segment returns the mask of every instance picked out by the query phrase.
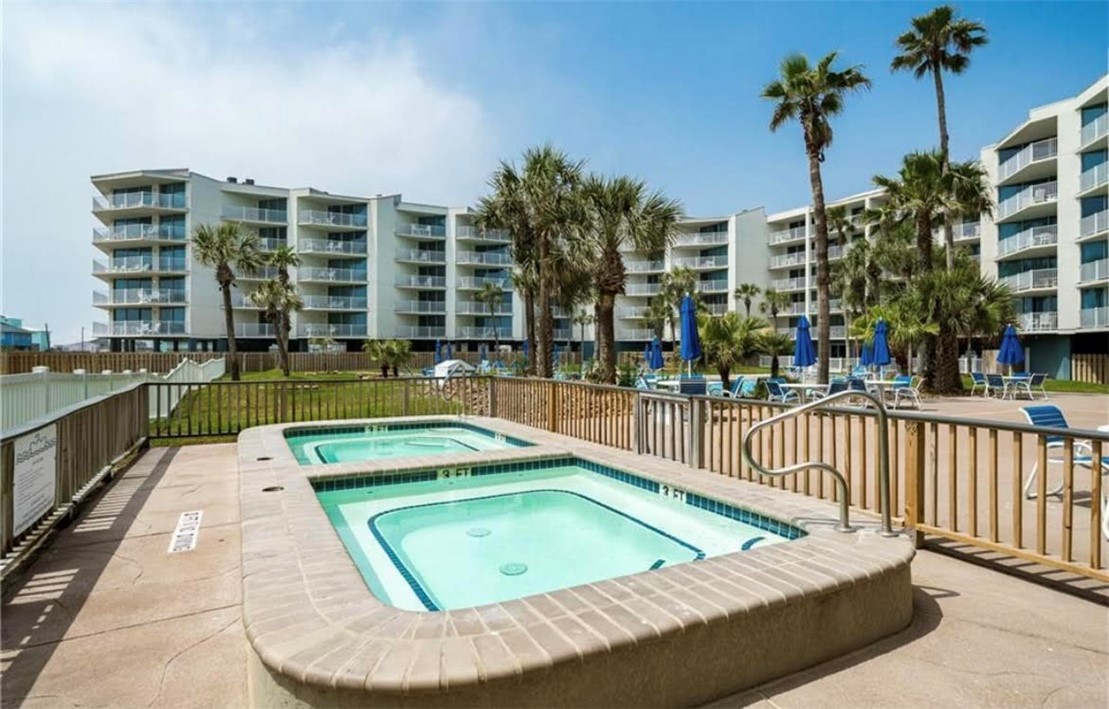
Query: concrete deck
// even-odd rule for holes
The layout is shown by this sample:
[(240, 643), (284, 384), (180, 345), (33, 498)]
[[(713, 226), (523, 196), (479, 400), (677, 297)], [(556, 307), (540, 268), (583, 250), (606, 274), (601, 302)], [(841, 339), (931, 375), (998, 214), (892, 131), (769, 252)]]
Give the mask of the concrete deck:
[[(63, 531), (4, 596), (2, 610), (1, 694), (4, 707), (153, 706), (235, 707), (246, 705), (247, 646), (240, 617), (240, 549), (235, 448), (233, 444), (150, 450), (69, 528)], [(716, 703), (720, 706), (812, 707), (941, 705), (997, 707), (1104, 706), (1109, 688), (1109, 630), (1106, 607), (926, 551), (913, 562), (916, 616), (910, 629), (857, 652)], [(169, 537), (181, 512), (200, 509), (205, 512), (197, 547), (191, 552), (168, 554)]]

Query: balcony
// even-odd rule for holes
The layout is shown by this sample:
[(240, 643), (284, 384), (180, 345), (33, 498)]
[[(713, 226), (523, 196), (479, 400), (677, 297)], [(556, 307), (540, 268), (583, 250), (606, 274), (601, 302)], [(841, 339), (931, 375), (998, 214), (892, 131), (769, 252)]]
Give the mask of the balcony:
[(1051, 210), (1033, 208), (1049, 205), (1054, 205), (1058, 196), (1058, 181), (1052, 181), (1028, 186), (1012, 196), (998, 203), (998, 214), (999, 220), (1006, 220), (1019, 215), (1023, 218), (1027, 218), (1040, 214), (1047, 215)]
[(512, 289), (512, 280), (508, 277), (494, 278), (496, 277), (459, 277), (457, 280), (457, 288), (460, 290), (481, 290), (487, 283), (499, 287), (503, 290), (508, 291)]
[(259, 238), (259, 250), (267, 253), (275, 251), (280, 248), (289, 246), (287, 240), (274, 238)]
[(114, 277), (132, 275), (138, 273), (182, 273), (186, 271), (186, 265), (184, 259), (156, 259), (144, 256), (132, 256), (112, 259), (106, 263), (93, 260), (93, 274), (98, 277)]
[(513, 261), (512, 255), (504, 252), (494, 252), (458, 251), (456, 257), (456, 262), (460, 265), (511, 265)]
[(405, 225), (398, 225), (395, 230), (396, 235), (403, 236), (421, 238), (425, 238), (444, 239), (446, 235), (446, 227), (439, 225), (430, 225), (409, 224)]
[(1090, 144), (1109, 135), (1109, 114), (1103, 114), (1093, 121), (1082, 126), (1081, 131), (1081, 145), (1083, 149), (1092, 147)]
[(660, 260), (624, 260), (625, 272), (632, 273), (660, 273), (666, 270), (664, 261)]
[[(834, 325), (829, 327), (829, 335), (830, 339), (846, 339), (846, 327), (842, 325), (838, 326)], [(811, 328), (810, 333), (815, 343), (818, 336), (818, 329), (814, 324)], [(791, 339), (796, 339), (797, 335), (797, 328), (790, 328), (786, 331)]]
[(365, 311), (368, 307), (368, 299), (364, 297), (332, 296), (324, 295), (307, 295), (303, 296), (304, 310), (350, 311)]
[[(1058, 151), (1058, 141), (1056, 136), (1031, 143), (1000, 164), (998, 170), (998, 182), (1002, 183), (1025, 171), (1033, 165), (1042, 164), (1055, 158)], [(1027, 170), (1028, 176), (1031, 177), (1032, 170)]]
[(411, 339), (429, 339), (446, 337), (446, 330), (445, 326), (401, 326), (396, 329), (397, 337)]
[(1091, 237), (1105, 233), (1109, 228), (1109, 210), (1103, 210), (1082, 218), (1080, 222), (1079, 237), (1081, 239)]
[(661, 284), (657, 283), (630, 283), (625, 286), (625, 295), (632, 296), (653, 296), (658, 295), (661, 291)]
[(507, 243), (511, 242), (511, 235), (507, 230), (495, 229), (482, 229), (472, 226), (458, 226), (456, 229), (456, 235), (458, 239), (477, 241), (485, 241)]
[(728, 231), (716, 231), (714, 232), (681, 233), (676, 236), (674, 243), (676, 247), (721, 245), (728, 243)]
[(1094, 284), (1109, 279), (1109, 257), (1094, 261), (1080, 264), (1080, 269), (1079, 284), (1084, 285)]
[(435, 250), (401, 249), (396, 252), (395, 260), (399, 262), (423, 263), (446, 264), (445, 251)]
[(656, 332), (652, 329), (646, 328), (635, 328), (616, 332), (618, 339), (625, 340), (651, 340), (656, 336)]
[(999, 282), (1008, 285), (1011, 290), (1017, 293), (1035, 290), (1053, 290), (1057, 287), (1058, 279), (1057, 269), (1037, 269), (999, 278)]
[(1104, 328), (1109, 327), (1109, 306), (1101, 306), (1092, 308), (1084, 308), (1080, 310), (1080, 324), (1083, 329), (1094, 328)]
[(185, 323), (173, 321), (120, 321), (105, 323), (94, 323), (93, 334), (99, 336), (114, 336), (147, 337), (185, 334)]
[(839, 259), (843, 257), (844, 253), (844, 247), (837, 245), (833, 245), (828, 247), (827, 257), (829, 261)]
[(953, 225), (953, 237), (956, 242), (979, 239), (981, 234), (981, 226), (980, 222), (967, 222)]
[(429, 301), (409, 300), (407, 301), (399, 301), (396, 305), (394, 312), (404, 314), (446, 314), (446, 305), (445, 301)]
[(243, 273), (237, 274), (238, 280), (247, 281), (267, 280), (278, 277), (279, 269), (271, 266), (263, 266), (250, 273)]
[(366, 240), (358, 240), (310, 239), (298, 239), (297, 246), (299, 252), (310, 254), (317, 254), (337, 257), (350, 256), (362, 257), (367, 254), (368, 245)]
[(769, 243), (771, 246), (805, 240), (807, 236), (807, 228), (804, 226), (798, 226), (786, 230), (770, 232)]
[(1044, 311), (1046, 312), (1023, 313), (1018, 315), (1018, 325), (1021, 330), (1026, 332), (1043, 331), (1052, 331), (1057, 330), (1057, 312), (1053, 311)]
[(239, 291), (237, 292), (233, 292), (231, 298), (232, 308), (235, 309), (261, 310), (263, 307), (254, 303), (249, 294)]
[(675, 267), (682, 267), (689, 268), (693, 270), (710, 270), (727, 268), (729, 264), (729, 258), (725, 255), (718, 255), (716, 256), (682, 257), (673, 259), (673, 263)]
[(556, 344), (560, 341), (564, 342), (572, 339), (573, 335), (572, 329), (568, 328), (557, 328), (553, 330), (553, 339)]
[(99, 306), (148, 305), (188, 305), (188, 299), (186, 291), (182, 289), (170, 288), (172, 289), (113, 289), (109, 293), (93, 292), (93, 304)]
[(307, 282), (339, 282), (362, 283), (367, 280), (367, 272), (363, 270), (336, 268), (304, 267), (298, 269), (297, 277), (298, 281)]
[(728, 292), (728, 281), (725, 279), (719, 279), (717, 280), (703, 280), (698, 282), (697, 289), (699, 293), (724, 293)]
[(401, 275), (396, 278), (395, 285), (400, 288), (416, 289), (420, 290), (427, 289), (442, 289), (446, 287), (446, 278), (442, 276), (408, 275)]
[(729, 311), (728, 305), (724, 303), (712, 303), (703, 305), (698, 309), (701, 311), (716, 316), (723, 315)]
[(141, 245), (147, 243), (169, 242), (183, 243), (188, 240), (183, 228), (175, 229), (173, 225), (133, 224), (115, 225), (108, 228), (94, 228), (93, 233), (93, 244), (110, 244), (125, 243), (131, 245)]
[[(455, 312), (459, 315), (484, 316), (490, 316), (490, 311), (488, 305), (480, 302), (463, 300), (457, 302)], [(492, 314), (497, 315), (508, 315), (512, 313), (512, 305), (505, 303), (497, 303)]]
[(269, 323), (248, 323), (236, 323), (234, 328), (236, 337), (246, 338), (261, 337), (275, 337), (275, 329), (273, 324)]
[(778, 291), (804, 290), (806, 287), (806, 279), (803, 277), (794, 277), (796, 278), (778, 279), (771, 282), (771, 287)]
[(460, 338), (477, 339), (490, 339), (511, 337), (511, 326), (507, 323), (498, 325), (495, 332), (493, 326), (489, 325), (480, 327), (474, 326), (465, 326), (455, 328), (455, 335)]
[(297, 337), (343, 338), (366, 337), (367, 333), (367, 324), (339, 323), (311, 323), (299, 325), (296, 330)]
[(1044, 225), (1029, 228), (1022, 231), (1017, 234), (998, 241), (998, 259), (1035, 250), (1042, 250), (1048, 252), (1053, 251), (1057, 241), (1057, 235), (1058, 229), (1057, 225)]
[(622, 319), (641, 319), (647, 316), (650, 309), (646, 306), (626, 306), (615, 308), (615, 316)]
[(307, 209), (298, 211), (298, 223), (304, 225), (321, 226), (361, 230), (366, 228), (368, 224), (367, 214), (356, 214)]
[(796, 252), (798, 253), (786, 254), (773, 257), (770, 261), (770, 268), (775, 269), (804, 265), (806, 262), (806, 256), (805, 252)]
[(94, 212), (115, 212), (138, 211), (151, 209), (184, 211), (186, 206), (184, 193), (158, 193), (150, 191), (139, 192), (123, 193), (94, 197), (92, 201), (92, 208)]
[(230, 205), (224, 205), (221, 209), (221, 218), (232, 221), (271, 224), (287, 224), (288, 218), (287, 212), (283, 210), (264, 209), (253, 207)]
[(1109, 162), (1104, 162), (1082, 172), (1080, 178), (1080, 188), (1079, 197), (1083, 196), (1092, 191), (1109, 183)]

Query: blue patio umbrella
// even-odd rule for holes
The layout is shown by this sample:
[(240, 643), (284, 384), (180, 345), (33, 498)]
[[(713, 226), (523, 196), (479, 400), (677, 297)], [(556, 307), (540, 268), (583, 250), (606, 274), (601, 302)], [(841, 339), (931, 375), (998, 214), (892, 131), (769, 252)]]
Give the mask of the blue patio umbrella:
[(796, 332), (797, 332), (793, 357), (793, 365), (796, 367), (808, 367), (816, 363), (816, 352), (811, 338), (810, 325), (808, 318), (803, 314), (799, 319)]
[(443, 361), (442, 342), (437, 338), (435, 345), (433, 360), (434, 364), (438, 364)]
[(862, 344), (860, 355), (860, 359), (859, 363), (861, 366), (868, 367), (873, 364), (872, 345), (865, 343)]
[(1004, 330), (997, 359), (998, 364), (1009, 365), (1011, 374), (1013, 365), (1022, 363), (1024, 360), (1024, 353), (1019, 340), (1015, 327), (1010, 323)]
[(697, 326), (695, 303), (691, 295), (687, 293), (682, 299), (680, 309), (680, 358), (687, 363), (687, 372), (691, 374), (692, 361), (701, 357), (702, 353)]
[(659, 370), (663, 368), (665, 364), (662, 351), (662, 347), (660, 339), (656, 336), (650, 344), (650, 356), (648, 360), (648, 367), (653, 370)]
[(485, 343), (481, 343), (479, 346), (478, 355), (479, 361), (484, 361), (488, 359), (488, 349)]
[(454, 358), (453, 353), (453, 347), (452, 343), (448, 342), (445, 348), (445, 359), (449, 360)]
[(891, 363), (891, 358), (888, 345), (888, 326), (886, 322), (880, 319), (876, 324), (874, 336), (872, 343), (872, 362), (879, 367), (883, 367)]
[(526, 358), (529, 354), (530, 345), (529, 347), (529, 341), (525, 339), (522, 344), (522, 352)]

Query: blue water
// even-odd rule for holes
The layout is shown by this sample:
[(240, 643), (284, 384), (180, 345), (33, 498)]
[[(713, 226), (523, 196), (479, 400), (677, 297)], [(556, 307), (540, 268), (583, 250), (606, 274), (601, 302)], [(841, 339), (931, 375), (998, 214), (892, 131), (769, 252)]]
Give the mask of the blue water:
[(422, 456), (431, 454), (468, 452), (513, 447), (517, 444), (488, 432), (461, 427), (438, 427), (373, 430), (373, 426), (342, 432), (295, 432), (287, 435), (287, 442), (298, 462), (304, 465), (314, 465), (362, 461), (409, 456)]

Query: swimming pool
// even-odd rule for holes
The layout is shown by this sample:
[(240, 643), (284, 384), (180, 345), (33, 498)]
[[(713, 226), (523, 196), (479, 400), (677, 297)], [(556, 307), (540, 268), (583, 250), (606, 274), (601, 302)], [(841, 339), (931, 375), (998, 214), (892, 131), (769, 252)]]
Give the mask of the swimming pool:
[(800, 529), (697, 494), (574, 457), (482, 466), (314, 481), (316, 495), (370, 589), (381, 601), (405, 610), (430, 611), (460, 609), (513, 599), (788, 541), (805, 535)]
[(416, 424), (378, 424), (324, 428), (295, 429), (285, 432), (286, 441), (297, 460), (302, 465), (330, 464), (400, 457), (469, 452), (528, 446), (528, 442), (465, 423), (441, 422), (427, 422)]

